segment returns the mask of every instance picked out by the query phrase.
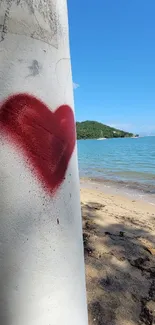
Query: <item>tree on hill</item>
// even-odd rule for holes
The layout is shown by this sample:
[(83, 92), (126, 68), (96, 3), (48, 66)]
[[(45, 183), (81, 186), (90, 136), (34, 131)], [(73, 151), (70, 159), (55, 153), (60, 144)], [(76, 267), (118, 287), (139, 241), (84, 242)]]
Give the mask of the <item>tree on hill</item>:
[(77, 133), (77, 139), (88, 139), (107, 138), (118, 138), (123, 137), (121, 138), (127, 137), (131, 137), (134, 135), (131, 133), (127, 132), (113, 128), (98, 122), (94, 121), (86, 121), (82, 122), (78, 122), (76, 123)]

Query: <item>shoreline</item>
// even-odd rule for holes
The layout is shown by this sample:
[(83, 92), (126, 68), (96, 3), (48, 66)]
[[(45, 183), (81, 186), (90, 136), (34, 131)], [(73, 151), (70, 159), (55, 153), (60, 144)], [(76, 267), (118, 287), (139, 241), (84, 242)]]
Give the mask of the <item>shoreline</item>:
[(99, 190), (109, 194), (118, 195), (132, 199), (134, 199), (148, 203), (154, 206), (155, 204), (155, 187), (151, 188), (153, 187), (151, 186), (149, 191), (148, 186), (147, 184), (145, 188), (145, 186), (137, 183), (131, 182), (115, 181), (90, 177), (80, 177), (80, 187), (82, 188), (86, 188)]

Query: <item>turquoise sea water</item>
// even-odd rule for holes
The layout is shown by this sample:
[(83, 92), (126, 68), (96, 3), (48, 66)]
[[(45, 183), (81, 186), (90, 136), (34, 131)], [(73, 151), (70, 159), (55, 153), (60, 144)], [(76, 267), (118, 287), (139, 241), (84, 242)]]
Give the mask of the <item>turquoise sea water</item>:
[(80, 177), (85, 177), (97, 179), (106, 182), (114, 182), (119, 184), (123, 184), (132, 188), (136, 188), (146, 192), (154, 194), (155, 192), (155, 137), (142, 137), (138, 138), (134, 138), (110, 139), (100, 141), (96, 140), (78, 140), (78, 154)]

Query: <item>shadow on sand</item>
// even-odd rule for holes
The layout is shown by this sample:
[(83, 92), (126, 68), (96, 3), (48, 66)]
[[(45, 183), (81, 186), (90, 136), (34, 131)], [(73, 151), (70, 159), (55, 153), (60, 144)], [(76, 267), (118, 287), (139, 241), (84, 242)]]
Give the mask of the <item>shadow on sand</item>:
[(89, 325), (95, 324), (98, 325), (135, 325), (140, 324), (151, 325), (155, 324), (155, 248), (155, 238), (151, 235), (151, 231), (145, 229), (145, 226), (131, 219), (131, 226), (125, 224), (125, 221), (119, 217), (119, 223), (112, 224), (107, 227), (101, 227), (99, 222), (101, 217), (100, 212), (105, 209), (105, 205), (92, 202), (86, 204), (82, 204), (83, 228), (83, 236), (85, 257), (87, 289), (89, 320)]

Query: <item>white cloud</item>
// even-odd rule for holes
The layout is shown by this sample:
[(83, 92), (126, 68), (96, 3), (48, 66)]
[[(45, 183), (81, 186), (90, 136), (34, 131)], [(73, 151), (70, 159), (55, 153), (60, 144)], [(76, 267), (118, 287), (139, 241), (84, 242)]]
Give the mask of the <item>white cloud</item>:
[(149, 126), (148, 123), (143, 124), (145, 125), (140, 125), (136, 123), (123, 123), (115, 121), (106, 121), (102, 122), (107, 125), (117, 129), (126, 131), (127, 132), (131, 132), (137, 134), (137, 133), (141, 135), (155, 135), (155, 126), (150, 124)]
[(123, 130), (127, 131), (130, 130), (130, 132), (133, 126), (131, 124), (127, 123), (109, 123), (108, 125), (114, 128)]
[(153, 125), (147, 125), (147, 123), (145, 124), (140, 126), (139, 129), (139, 133), (143, 135), (155, 135), (155, 126)]
[(80, 85), (74, 82), (73, 83), (73, 89), (76, 89), (80, 87)]

